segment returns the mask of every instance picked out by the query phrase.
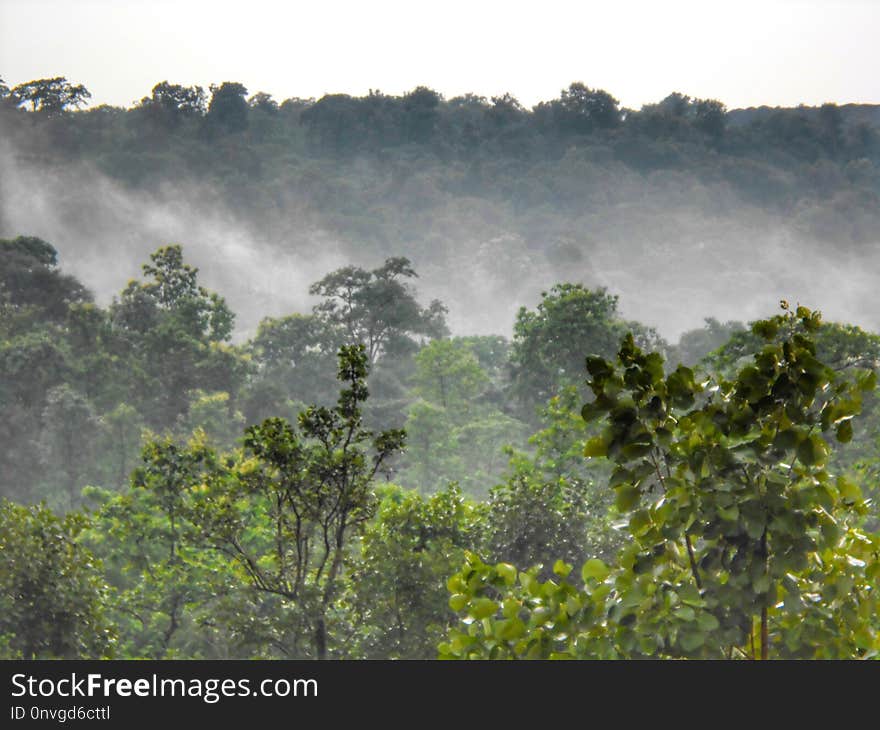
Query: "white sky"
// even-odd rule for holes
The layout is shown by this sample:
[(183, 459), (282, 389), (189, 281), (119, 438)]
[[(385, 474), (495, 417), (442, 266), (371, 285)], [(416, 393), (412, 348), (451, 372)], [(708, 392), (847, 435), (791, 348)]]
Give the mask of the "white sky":
[(672, 91), (720, 99), (730, 107), (860, 102), (880, 104), (880, 0), (750, 0), (654, 1), (462, 0), (435, 2), (380, 0), (199, 1), (191, 0), (0, 0), (0, 76), (11, 86), (28, 80), (60, 75), (86, 86), (93, 94), (92, 104), (132, 105), (161, 80), (188, 85), (240, 81), (252, 92), (267, 91), (280, 100), (291, 96), (316, 97), (336, 91), (362, 95), (372, 87), (396, 95), (423, 83), (450, 97), (469, 91), (490, 96), (510, 91), (527, 106), (555, 97), (573, 80), (607, 90), (632, 109), (660, 99)]

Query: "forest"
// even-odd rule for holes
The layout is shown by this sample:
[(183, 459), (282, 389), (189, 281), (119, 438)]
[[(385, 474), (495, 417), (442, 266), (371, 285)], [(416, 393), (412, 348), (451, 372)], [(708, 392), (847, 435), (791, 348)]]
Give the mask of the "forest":
[[(276, 100), (231, 81), (205, 89), (161, 82), (131, 108), (89, 107), (86, 87), (61, 77), (0, 86), (0, 506), (0, 658), (565, 659), (697, 658), (701, 659), (876, 658), (880, 649), (879, 411), (875, 392), (880, 340), (871, 266), (877, 255), (880, 110), (870, 106), (727, 110), (720, 102), (675, 93), (640, 110), (624, 109), (610, 93), (573, 82), (559, 97), (526, 110), (513, 96), (451, 98), (423, 86), (403, 95)], [(227, 259), (229, 230), (253, 244), (250, 258)], [(198, 228), (201, 212), (224, 210), (217, 226)], [(136, 275), (112, 289), (119, 276), (138, 257)], [(773, 262), (755, 292), (753, 271), (768, 263)]]

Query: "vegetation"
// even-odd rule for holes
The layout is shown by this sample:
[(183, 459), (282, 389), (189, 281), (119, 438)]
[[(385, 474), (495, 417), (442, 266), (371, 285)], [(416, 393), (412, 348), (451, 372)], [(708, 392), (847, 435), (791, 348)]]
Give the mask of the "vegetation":
[(17, 152), (48, 168), (87, 163), (136, 191), (150, 191), (173, 177), (210, 183), (231, 209), (244, 208), (270, 228), (294, 188), (332, 223), (329, 230), (361, 245), (358, 260), (315, 277), (312, 309), (265, 318), (247, 335), (235, 340), (236, 313), (220, 293), (208, 290), (180, 244), (165, 243), (107, 305), (61, 267), (55, 245), (31, 235), (0, 239), (0, 568), (0, 653), (11, 658), (730, 658), (876, 658), (880, 647), (880, 517), (877, 513), (880, 425), (875, 394), (880, 336), (783, 301), (781, 314), (749, 323), (711, 319), (672, 342), (620, 313), (618, 296), (584, 281), (563, 279), (512, 314), (512, 335), (453, 336), (447, 303), (421, 298), (414, 260), (386, 252), (390, 232), (419, 230), (410, 247), (432, 289), (446, 222), (477, 209), (474, 220), (490, 229), (488, 209), (515, 211), (518, 240), (497, 235), (458, 267), (486, 261), (526, 279), (535, 251), (563, 271), (584, 254), (581, 235), (542, 224), (606, 195), (604, 179), (662, 188), (683, 170), (704, 189), (721, 186), (755, 206), (821, 227), (837, 216), (850, 219), (844, 243), (855, 245), (877, 221), (876, 133), (864, 109), (726, 110), (717, 102), (676, 94), (638, 111), (621, 109), (611, 94), (576, 83), (528, 111), (510, 96), (446, 98), (423, 86), (404, 95), (276, 100), (230, 81), (205, 89), (162, 82), (131, 109), (84, 109), (88, 90), (57, 77), (0, 89), (0, 120)]

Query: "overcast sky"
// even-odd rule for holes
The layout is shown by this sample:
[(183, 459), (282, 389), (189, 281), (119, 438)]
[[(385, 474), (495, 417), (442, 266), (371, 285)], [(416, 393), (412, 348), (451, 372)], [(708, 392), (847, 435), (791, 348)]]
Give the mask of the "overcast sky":
[(379, 0), (298, 1), (96, 0), (0, 0), (0, 75), (10, 86), (33, 79), (60, 75), (88, 87), (96, 104), (132, 105), (161, 80), (188, 85), (240, 81), (252, 92), (267, 91), (280, 100), (291, 96), (316, 97), (336, 91), (362, 95), (372, 88), (396, 95), (423, 83), (450, 97), (469, 91), (490, 96), (510, 91), (528, 106), (555, 96), (574, 79), (608, 91), (631, 109), (662, 98), (672, 91), (719, 99), (730, 107), (860, 102), (879, 103), (880, 0), (736, 0), (595, 2), (452, 0), (430, 2)]

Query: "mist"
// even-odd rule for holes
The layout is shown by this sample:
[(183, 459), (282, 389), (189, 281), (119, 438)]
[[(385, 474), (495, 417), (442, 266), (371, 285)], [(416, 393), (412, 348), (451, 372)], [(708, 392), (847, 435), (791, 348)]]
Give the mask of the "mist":
[[(420, 276), (415, 285), (422, 301), (437, 297), (449, 307), (448, 321), (454, 334), (510, 334), (519, 306), (535, 307), (542, 291), (561, 281), (580, 282), (618, 294), (621, 314), (654, 327), (671, 342), (709, 317), (747, 321), (774, 312), (781, 298), (822, 310), (826, 319), (852, 322), (873, 331), (880, 323), (874, 272), (880, 263), (880, 232), (872, 220), (862, 226), (857, 241), (832, 209), (819, 207), (786, 215), (747, 202), (726, 184), (708, 184), (682, 172), (639, 173), (616, 166), (590, 183), (588, 191), (558, 207), (515, 205), (494, 190), (436, 191), (429, 180), (412, 178), (382, 200), (396, 222), (365, 241), (327, 218), (300, 189), (288, 188), (279, 204), (253, 211), (246, 205), (230, 206), (225, 193), (195, 180), (163, 181), (155, 190), (131, 189), (84, 162), (51, 167), (17, 157), (10, 144), (0, 145), (0, 236), (37, 235), (58, 248), (61, 267), (88, 285), (101, 305), (111, 302), (158, 246), (180, 242), (187, 260), (199, 268), (202, 284), (224, 296), (237, 315), (235, 341), (251, 336), (262, 317), (309, 311), (314, 302), (307, 287), (326, 273), (345, 264), (375, 267), (387, 256), (409, 256)], [(387, 172), (363, 162), (362, 176), (381, 178)]]

